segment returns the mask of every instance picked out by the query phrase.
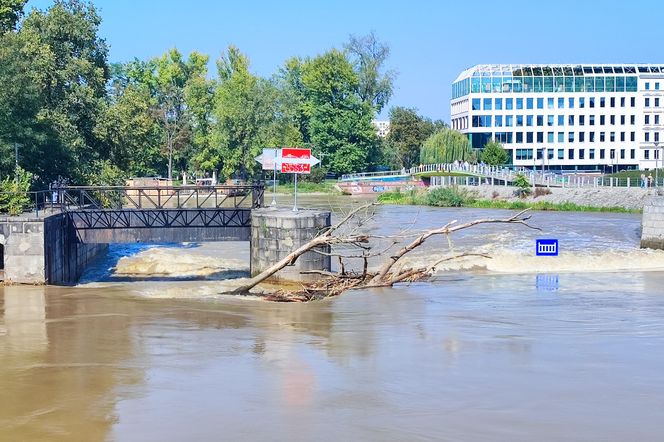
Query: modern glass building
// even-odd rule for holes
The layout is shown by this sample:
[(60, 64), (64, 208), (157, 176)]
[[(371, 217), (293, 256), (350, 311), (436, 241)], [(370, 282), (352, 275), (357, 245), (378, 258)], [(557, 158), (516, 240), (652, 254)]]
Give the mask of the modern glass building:
[(454, 82), (451, 104), (451, 127), (467, 135), (472, 146), (480, 150), (491, 139), (501, 142), (511, 155), (513, 166), (544, 167), (554, 170), (596, 170), (607, 171), (631, 168), (649, 169), (662, 166), (664, 141), (660, 147), (660, 136), (664, 129), (664, 65), (605, 64), (599, 65), (478, 65), (462, 72)]

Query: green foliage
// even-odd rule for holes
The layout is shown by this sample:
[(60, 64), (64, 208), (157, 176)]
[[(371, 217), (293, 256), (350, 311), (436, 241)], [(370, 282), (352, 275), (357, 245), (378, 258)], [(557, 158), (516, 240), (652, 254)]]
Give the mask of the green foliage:
[(303, 63), (301, 78), (303, 89), (303, 114), (308, 120), (307, 128), (310, 141), (326, 155), (327, 166), (334, 172), (340, 174), (367, 170), (378, 155), (379, 142), (372, 125), (373, 109), (361, 99), (358, 93), (359, 79), (348, 59), (342, 52), (334, 49), (322, 55)]
[(385, 149), (387, 161), (393, 168), (411, 167), (419, 164), (420, 154), (420, 149), (425, 140), (433, 134), (435, 130), (435, 126), (433, 122), (418, 115), (415, 109), (400, 107), (395, 107), (390, 110), (390, 131), (387, 137), (385, 145)]
[(378, 197), (377, 201), (383, 204), (394, 204), (417, 205), (421, 205), (425, 204), (423, 194), (421, 190), (417, 190), (415, 189), (404, 192), (402, 192), (398, 189), (398, 190), (381, 193)]
[(6, 177), (0, 184), (0, 213), (6, 213), (12, 216), (20, 215), (24, 210), (30, 206), (31, 202), (28, 192), (30, 188), (32, 180), (32, 174), (19, 167), (16, 171), (14, 178)]
[(436, 187), (428, 192), (424, 200), (426, 205), (445, 207), (459, 207), (466, 206), (473, 203), (475, 200), (474, 194), (466, 189), (460, 188), (457, 186), (452, 186), (448, 187)]
[(324, 168), (320, 167), (313, 167), (310, 172), (312, 173), (300, 175), (303, 182), (317, 183), (319, 184), (325, 181), (328, 170)]
[(491, 141), (485, 145), (481, 153), (480, 157), (482, 161), (488, 165), (493, 166), (497, 166), (506, 164), (509, 160), (509, 156), (507, 151), (503, 147), (501, 144), (495, 141)]
[(380, 113), (389, 100), (393, 92), (393, 83), (397, 72), (390, 70), (381, 75), (381, 69), (389, 56), (390, 50), (389, 46), (379, 41), (373, 31), (371, 34), (361, 37), (350, 36), (349, 41), (344, 47), (358, 77), (358, 93), (361, 100), (365, 103), (373, 107), (376, 113)]
[(425, 141), (421, 151), (420, 162), (424, 164), (449, 163), (456, 161), (467, 161), (470, 163), (475, 163), (477, 159), (476, 155), (470, 145), (466, 136), (455, 130), (448, 128), (443, 128), (432, 135)]
[(23, 9), (28, 0), (0, 0), (0, 34), (13, 30), (23, 14)]
[(512, 184), (518, 188), (515, 191), (515, 195), (521, 198), (525, 198), (526, 196), (530, 195), (531, 191), (531, 185), (527, 178), (522, 174), (517, 174)]

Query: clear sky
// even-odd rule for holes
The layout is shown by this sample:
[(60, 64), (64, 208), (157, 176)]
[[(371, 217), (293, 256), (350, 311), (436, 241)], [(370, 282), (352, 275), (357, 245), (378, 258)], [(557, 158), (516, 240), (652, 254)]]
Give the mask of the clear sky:
[[(231, 43), (250, 57), (254, 74), (269, 77), (291, 56), (314, 56), (334, 47), (340, 48), (350, 35), (364, 35), (373, 30), (380, 39), (388, 43), (392, 50), (388, 67), (398, 72), (394, 95), (388, 106), (416, 107), (422, 115), (449, 121), (451, 83), (462, 70), (476, 64), (493, 63), (664, 63), (664, 2), (657, 0), (618, 1), (614, 0), (496, 1), (470, 0), (442, 1), (406, 0), (365, 1), (361, 0), (312, 1), (282, 0), (278, 1), (152, 0), (94, 0), (103, 18), (101, 33), (110, 46), (110, 61), (127, 61), (135, 58), (144, 59), (160, 55), (173, 46), (185, 53), (195, 50), (210, 55), (213, 60)], [(48, 8), (52, 0), (29, 0), (27, 7)]]

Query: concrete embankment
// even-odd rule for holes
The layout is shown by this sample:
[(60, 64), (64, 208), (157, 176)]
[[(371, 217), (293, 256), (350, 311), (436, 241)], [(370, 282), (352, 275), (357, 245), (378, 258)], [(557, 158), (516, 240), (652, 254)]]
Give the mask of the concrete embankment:
[(606, 207), (622, 207), (626, 209), (642, 209), (650, 197), (656, 194), (654, 188), (643, 189), (635, 186), (630, 188), (622, 187), (572, 188), (548, 188), (552, 193), (538, 196), (532, 195), (522, 200), (514, 195), (516, 188), (509, 186), (482, 186), (460, 186), (475, 193), (477, 198), (491, 200), (525, 201), (529, 203), (546, 202), (557, 204), (568, 202), (583, 206)]

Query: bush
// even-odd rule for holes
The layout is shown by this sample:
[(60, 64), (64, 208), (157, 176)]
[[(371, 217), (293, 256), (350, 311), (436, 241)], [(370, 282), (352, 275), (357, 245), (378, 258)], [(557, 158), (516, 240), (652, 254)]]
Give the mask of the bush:
[(540, 196), (549, 195), (552, 193), (550, 189), (545, 187), (536, 187), (533, 194), (534, 198), (536, 198)]
[(531, 194), (531, 185), (526, 177), (522, 174), (517, 174), (513, 182), (513, 183), (517, 188), (514, 193), (518, 198), (524, 198)]
[(28, 193), (32, 180), (32, 174), (19, 167), (16, 172), (16, 175), (14, 179), (7, 177), (0, 184), (0, 212), (15, 216), (19, 215), (30, 206), (31, 201)]
[(432, 206), (445, 207), (461, 207), (475, 202), (475, 198), (473, 193), (467, 190), (460, 188), (457, 186), (452, 186), (450, 187), (438, 187), (433, 189), (428, 192), (425, 198), (425, 204)]

